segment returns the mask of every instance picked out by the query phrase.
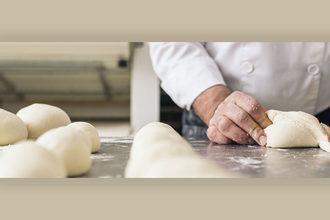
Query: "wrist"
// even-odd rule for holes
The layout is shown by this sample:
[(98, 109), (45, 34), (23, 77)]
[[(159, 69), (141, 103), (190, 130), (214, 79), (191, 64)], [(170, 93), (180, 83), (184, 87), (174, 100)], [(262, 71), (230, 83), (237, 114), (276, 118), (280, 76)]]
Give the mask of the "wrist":
[(231, 91), (226, 86), (222, 85), (218, 85), (211, 87), (206, 90), (199, 95), (195, 100), (192, 105), (192, 107), (196, 114), (203, 120), (205, 124), (209, 125), (209, 121), (213, 116), (219, 104), (226, 99), (226, 97), (230, 95)]

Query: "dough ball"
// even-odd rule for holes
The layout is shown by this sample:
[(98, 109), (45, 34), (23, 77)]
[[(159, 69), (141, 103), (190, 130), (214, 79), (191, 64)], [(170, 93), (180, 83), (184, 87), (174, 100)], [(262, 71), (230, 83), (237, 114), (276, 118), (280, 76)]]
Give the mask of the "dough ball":
[(66, 177), (66, 172), (62, 161), (54, 154), (48, 150), (39, 145), (35, 142), (29, 141), (25, 141), (13, 146), (12, 146), (5, 150), (0, 154), (0, 177), (3, 178), (62, 178)]
[(328, 136), (326, 132), (325, 127), (321, 125), (316, 117), (307, 113), (298, 111), (298, 112), (293, 111), (287, 112), (278, 111), (274, 110), (270, 110), (266, 112), (266, 113), (273, 124), (269, 126), (264, 130), (267, 136), (267, 146), (272, 147), (284, 148), (291, 147), (319, 147), (321, 142), (323, 146), (327, 145), (328, 141)]
[(85, 173), (90, 169), (91, 165), (90, 151), (91, 147), (91, 141), (83, 132), (71, 127), (59, 127), (51, 130), (45, 133), (37, 139), (37, 143), (54, 152), (57, 156), (63, 160), (68, 176), (76, 176), (81, 175)]
[(25, 125), (21, 119), (19, 117), (12, 113), (2, 109), (0, 109), (0, 145), (7, 145), (12, 144), (19, 141), (24, 140), (27, 138), (28, 134), (27, 129)]
[(265, 132), (267, 136), (267, 146), (275, 147), (279, 148), (296, 147), (317, 147), (318, 143), (316, 139), (314, 138), (312, 133), (305, 129), (305, 128), (289, 121), (283, 121), (276, 123), (275, 127), (271, 125), (265, 129)]
[(39, 104), (37, 103), (23, 108), (17, 112), (17, 116), (21, 118), (25, 124), (28, 130), (28, 139), (35, 139), (47, 131), (51, 129), (67, 125), (71, 123), (69, 116), (61, 109), (55, 106), (44, 104)]
[(99, 135), (95, 127), (92, 125), (86, 122), (75, 122), (68, 125), (70, 127), (76, 128), (76, 129), (80, 130), (85, 133), (85, 135), (89, 137), (91, 141), (92, 145), (91, 152), (97, 152), (100, 148), (100, 140)]

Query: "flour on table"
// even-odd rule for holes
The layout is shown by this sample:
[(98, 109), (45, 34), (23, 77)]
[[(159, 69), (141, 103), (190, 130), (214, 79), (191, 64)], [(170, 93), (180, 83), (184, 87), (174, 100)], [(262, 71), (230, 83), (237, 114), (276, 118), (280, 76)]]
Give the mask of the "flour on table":
[(242, 165), (246, 166), (249, 165), (255, 165), (262, 164), (262, 161), (253, 159), (254, 158), (246, 157), (231, 157), (233, 158), (229, 158), (233, 161), (241, 164)]
[(102, 162), (109, 161), (113, 160), (114, 158), (114, 156), (109, 154), (103, 153), (101, 154), (92, 154), (91, 157), (93, 160), (97, 160)]

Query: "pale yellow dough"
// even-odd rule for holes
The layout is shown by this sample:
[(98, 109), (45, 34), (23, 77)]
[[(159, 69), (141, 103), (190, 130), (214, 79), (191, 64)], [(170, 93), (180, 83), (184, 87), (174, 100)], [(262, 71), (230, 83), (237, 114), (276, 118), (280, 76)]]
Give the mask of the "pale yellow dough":
[(273, 124), (269, 126), (264, 130), (267, 136), (267, 146), (270, 147), (280, 148), (299, 147), (316, 147), (320, 146), (324, 150), (330, 152), (330, 146), (329, 139), (327, 131), (330, 128), (320, 123), (316, 117), (307, 113), (298, 111), (299, 112), (292, 111), (286, 112), (274, 110), (270, 110), (266, 112), (266, 113)]
[(68, 176), (76, 176), (81, 175), (85, 173), (90, 169), (92, 162), (90, 157), (91, 151), (91, 143), (90, 138), (86, 136), (83, 132), (77, 129), (70, 127), (65, 126), (53, 129), (45, 133), (37, 139), (37, 143), (49, 150), (59, 157), (63, 162), (65, 166)]
[(23, 141), (6, 149), (1, 153), (0, 160), (0, 178), (62, 178), (66, 177), (66, 171), (63, 164), (62, 160), (50, 151), (41, 146), (35, 142), (31, 141)]
[(24, 123), (19, 117), (14, 114), (3, 109), (0, 109), (0, 146), (2, 145), (6, 145), (13, 144), (16, 142), (21, 141), (27, 139), (28, 133), (27, 129)]
[(81, 131), (85, 133), (86, 136), (90, 138), (92, 144), (91, 147), (91, 152), (93, 153), (97, 152), (100, 148), (101, 143), (100, 142), (100, 138), (96, 128), (92, 125), (90, 123), (79, 121), (81, 122), (75, 122), (68, 125), (68, 127), (72, 127)]
[(58, 107), (50, 105), (44, 104), (35, 103), (35, 104), (30, 105), (21, 109), (17, 112), (17, 116), (21, 118), (25, 124), (28, 130), (28, 139), (36, 139), (44, 133), (49, 130), (59, 127), (68, 125), (71, 121), (67, 113)]
[(149, 178), (197, 178), (220, 177), (234, 177), (224, 172), (212, 161), (202, 158), (195, 152), (190, 144), (185, 140), (170, 126), (159, 122), (154, 122), (145, 126), (135, 135), (130, 154), (130, 157), (125, 172), (125, 177), (136, 178), (146, 177)]

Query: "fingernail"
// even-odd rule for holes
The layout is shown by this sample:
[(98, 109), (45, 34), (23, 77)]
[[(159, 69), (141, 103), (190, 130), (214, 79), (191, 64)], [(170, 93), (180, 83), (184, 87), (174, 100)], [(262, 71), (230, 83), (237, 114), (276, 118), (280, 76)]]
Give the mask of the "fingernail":
[(263, 146), (265, 146), (267, 142), (267, 140), (266, 136), (261, 136), (259, 139), (259, 143)]

